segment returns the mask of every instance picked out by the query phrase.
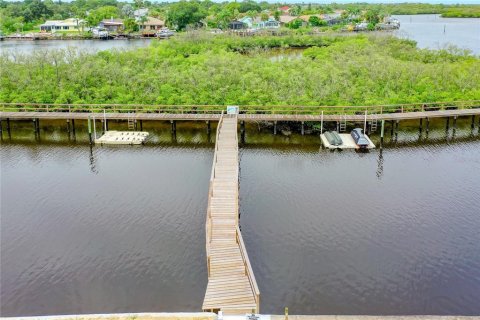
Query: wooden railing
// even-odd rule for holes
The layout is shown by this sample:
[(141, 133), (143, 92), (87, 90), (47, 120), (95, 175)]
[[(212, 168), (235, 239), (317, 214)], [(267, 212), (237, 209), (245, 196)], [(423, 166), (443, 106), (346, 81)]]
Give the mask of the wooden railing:
[[(236, 193), (235, 197), (236, 201), (236, 241), (239, 246), (243, 262), (245, 269), (245, 274), (248, 278), (253, 292), (256, 304), (256, 313), (260, 313), (260, 293), (253, 270), (251, 266), (247, 251), (239, 227), (239, 182), (236, 189)], [(237, 153), (237, 177), (239, 180), (239, 169), (240, 165), (239, 161), (238, 152)], [(238, 146), (238, 134), (235, 134), (235, 140), (236, 146)], [(236, 114), (235, 116), (236, 120), (238, 117)]]
[[(364, 114), (366, 110), (370, 114), (400, 113), (411, 112), (424, 112), (442, 110), (467, 109), (480, 108), (480, 100), (470, 100), (468, 101), (457, 101), (402, 104), (394, 104), (363, 106), (294, 106), (278, 105), (270, 106), (248, 105), (240, 106), (240, 113), (245, 114), (273, 114), (306, 115), (318, 115), (323, 111), (325, 115), (332, 114)], [(139, 113), (191, 114), (220, 114), (226, 107), (222, 105), (159, 105), (137, 104), (50, 104), (28, 103), (0, 103), (1, 110), (5, 112), (11, 111), (22, 112), (89, 112), (128, 113), (128, 112)]]
[(213, 229), (211, 213), (211, 207), (210, 205), (213, 194), (213, 183), (215, 176), (215, 168), (217, 161), (218, 142), (219, 134), (223, 121), (223, 109), (217, 126), (216, 133), (215, 147), (213, 161), (209, 183), (208, 200), (207, 209), (206, 230), (207, 266), (208, 271), (208, 275), (210, 275), (210, 254), (209, 249), (212, 238), (212, 231)]
[(249, 280), (254, 296), (256, 304), (256, 309), (257, 307), (256, 313), (260, 313), (260, 293), (254, 274), (253, 270), (251, 266), (247, 251), (238, 224), (236, 227), (236, 238), (239, 245), (245, 269), (245, 273)]

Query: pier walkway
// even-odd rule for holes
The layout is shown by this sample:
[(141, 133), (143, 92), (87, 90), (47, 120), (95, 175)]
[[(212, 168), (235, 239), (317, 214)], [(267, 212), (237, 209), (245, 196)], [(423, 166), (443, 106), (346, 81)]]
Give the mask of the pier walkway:
[[(347, 121), (357, 122), (376, 120), (396, 121), (418, 119), (441, 118), (469, 116), (475, 116), (480, 115), (480, 100), (473, 100), (469, 101), (443, 102), (432, 103), (367, 106), (240, 106), (239, 121)], [(225, 106), (191, 105), (166, 106), (162, 105), (75, 104), (0, 103), (0, 119), (21, 120), (40, 119), (63, 120), (86, 120), (94, 116), (98, 119), (115, 120), (127, 120), (142, 121), (146, 120), (161, 121), (218, 121), (221, 113)]]
[(239, 157), (238, 153), (237, 116), (225, 116), (221, 115), (217, 129), (215, 150), (210, 181), (206, 226), (206, 239), (208, 278), (208, 283), (202, 309), (206, 311), (222, 311), (224, 315), (233, 314), (258, 313), (260, 294), (249, 260), (239, 227), (238, 197), (239, 183)]

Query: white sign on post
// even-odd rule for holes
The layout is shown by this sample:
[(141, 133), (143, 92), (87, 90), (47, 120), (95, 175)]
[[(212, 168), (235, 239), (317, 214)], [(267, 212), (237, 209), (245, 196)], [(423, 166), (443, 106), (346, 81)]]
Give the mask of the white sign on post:
[(239, 112), (239, 106), (227, 106), (227, 114), (238, 114)]

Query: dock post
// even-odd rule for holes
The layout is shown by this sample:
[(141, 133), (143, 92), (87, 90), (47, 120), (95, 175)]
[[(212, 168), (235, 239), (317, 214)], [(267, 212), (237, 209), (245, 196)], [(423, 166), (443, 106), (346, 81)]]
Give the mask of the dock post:
[(454, 116), (453, 125), (453, 129), (455, 132), (456, 128), (457, 120), (457, 116)]
[(210, 121), (208, 120), (206, 121), (207, 129), (207, 134), (209, 134), (211, 129)]
[(381, 140), (385, 139), (384, 138), (384, 132), (385, 120), (382, 120), (381, 123)]
[(304, 135), (305, 132), (304, 127), (304, 121), (302, 121), (301, 124), (301, 135)]
[(446, 119), (446, 131), (449, 131), (449, 123), (450, 119), (448, 116)]
[(0, 135), (4, 134), (3, 133), (2, 123), (2, 119), (0, 117)]
[(70, 133), (70, 120), (68, 119), (66, 120), (67, 126), (67, 133)]
[(108, 120), (106, 119), (104, 119), (104, 132), (108, 131)]
[(143, 120), (139, 120), (140, 124), (140, 131), (143, 131)]
[(275, 136), (277, 133), (277, 121), (274, 121), (274, 131), (273, 132)]
[(91, 146), (92, 144), (92, 131), (91, 120), (89, 116), (88, 118), (88, 128), (89, 142)]
[(475, 115), (472, 115), (471, 129), (474, 130), (475, 126)]
[(423, 118), (420, 118), (419, 123), (419, 130), (420, 134), (422, 133), (423, 129)]
[(398, 132), (399, 124), (399, 120), (396, 120), (395, 136), (395, 140), (398, 140)]
[(366, 135), (367, 129), (367, 112), (369, 111), (365, 110), (365, 114), (364, 125), (364, 131), (363, 131)]
[(426, 133), (428, 134), (429, 133), (429, 129), (430, 121), (428, 117), (426, 119)]
[(240, 128), (241, 142), (244, 143), (245, 143), (245, 130), (246, 132), (245, 125), (245, 121), (241, 121), (240, 124)]
[(36, 133), (37, 132), (36, 125), (36, 119), (34, 118), (32, 119), (33, 123), (34, 132)]
[(171, 124), (171, 131), (174, 135), (176, 132), (176, 121), (174, 120), (170, 120)]
[(324, 111), (322, 111), (321, 116), (321, 127), (320, 134), (323, 134), (323, 125)]
[(75, 120), (73, 119), (72, 118), (71, 123), (72, 133), (75, 138), (76, 131), (75, 133)]
[(394, 133), (395, 123), (394, 125), (394, 120), (391, 120), (390, 124), (391, 122), (391, 137), (393, 137)]
[(381, 132), (380, 136), (381, 135), (380, 147), (382, 150), (384, 138), (384, 132), (385, 120), (382, 120), (381, 123)]

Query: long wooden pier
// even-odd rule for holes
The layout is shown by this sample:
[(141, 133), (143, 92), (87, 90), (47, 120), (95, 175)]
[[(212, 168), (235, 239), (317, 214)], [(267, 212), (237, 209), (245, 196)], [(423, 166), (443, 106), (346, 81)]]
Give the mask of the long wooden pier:
[[(463, 101), (388, 105), (370, 106), (240, 106), (240, 113), (237, 120), (244, 121), (348, 121), (356, 122), (376, 120), (394, 121), (448, 117), (473, 116), (480, 115), (480, 100)], [(154, 105), (82, 104), (0, 103), (0, 119), (22, 120), (31, 119), (86, 120), (94, 116), (98, 119), (104, 117), (108, 120), (117, 120), (196, 121), (217, 121), (226, 106), (194, 105), (180, 105), (176, 106)]]
[(207, 216), (206, 221), (206, 242), (208, 277), (208, 283), (202, 308), (205, 311), (221, 311), (225, 314), (259, 313), (260, 294), (249, 260), (239, 227), (239, 210), (238, 201), (239, 179), (239, 157), (238, 153), (237, 116), (221, 116), (217, 127), (216, 143), (209, 188)]

